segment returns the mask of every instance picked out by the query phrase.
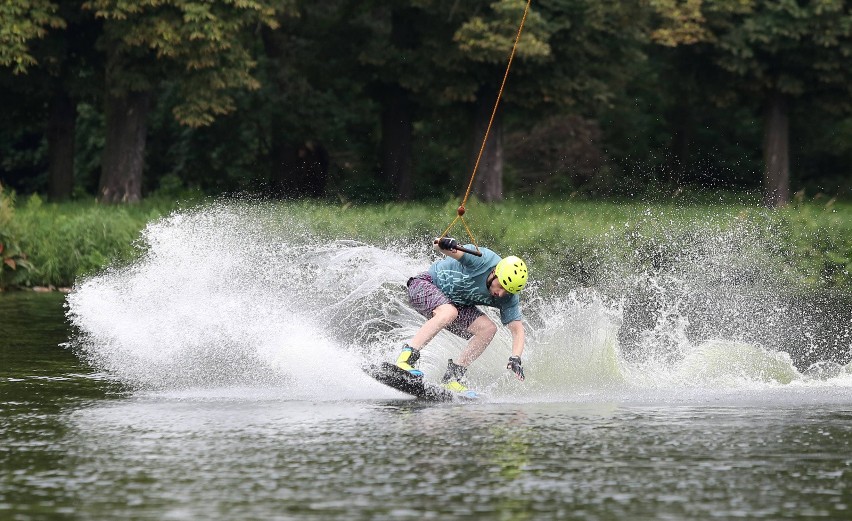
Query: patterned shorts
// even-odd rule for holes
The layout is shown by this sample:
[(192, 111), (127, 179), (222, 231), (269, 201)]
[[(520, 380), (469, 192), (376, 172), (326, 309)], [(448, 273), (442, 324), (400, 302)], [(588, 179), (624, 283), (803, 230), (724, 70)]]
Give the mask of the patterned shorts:
[(428, 319), (432, 318), (434, 309), (443, 304), (452, 304), (458, 309), (458, 317), (445, 329), (467, 340), (473, 336), (467, 329), (478, 317), (484, 314), (474, 306), (460, 306), (452, 303), (433, 282), (430, 273), (426, 272), (407, 280), (408, 292), (411, 305), (419, 313)]

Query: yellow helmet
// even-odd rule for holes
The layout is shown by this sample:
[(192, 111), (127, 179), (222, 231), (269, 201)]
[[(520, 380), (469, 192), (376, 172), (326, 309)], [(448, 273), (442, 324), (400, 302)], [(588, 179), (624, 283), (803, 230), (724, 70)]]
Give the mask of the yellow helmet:
[(518, 257), (514, 256), (510, 256), (501, 260), (495, 268), (495, 274), (503, 288), (511, 294), (515, 294), (522, 290), (527, 282), (528, 274), (528, 270), (524, 261)]

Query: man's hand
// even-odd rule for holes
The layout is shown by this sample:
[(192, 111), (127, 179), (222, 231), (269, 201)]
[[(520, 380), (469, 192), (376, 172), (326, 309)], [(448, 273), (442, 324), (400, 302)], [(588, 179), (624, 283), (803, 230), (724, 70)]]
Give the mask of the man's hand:
[(450, 251), (455, 251), (459, 244), (457, 240), (453, 238), (445, 237), (438, 240), (438, 245), (440, 249)]
[(523, 381), (525, 378), (521, 360), (520, 356), (511, 356), (507, 365), (507, 369), (511, 370), (515, 375), (517, 379)]

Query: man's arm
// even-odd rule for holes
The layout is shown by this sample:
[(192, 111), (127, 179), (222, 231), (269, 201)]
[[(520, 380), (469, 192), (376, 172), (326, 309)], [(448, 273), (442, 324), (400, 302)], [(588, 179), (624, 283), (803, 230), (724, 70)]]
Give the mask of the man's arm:
[(525, 341), (525, 330), (523, 324), (520, 320), (515, 320), (508, 323), (506, 327), (510, 330), (513, 339), (512, 352), (512, 356), (517, 356), (519, 357), (523, 354)]
[(512, 334), (513, 340), (512, 356), (510, 357), (506, 368), (513, 372), (517, 379), (523, 381), (525, 377), (521, 359), (524, 348), (525, 331), (521, 320), (515, 320), (508, 323), (507, 326)]

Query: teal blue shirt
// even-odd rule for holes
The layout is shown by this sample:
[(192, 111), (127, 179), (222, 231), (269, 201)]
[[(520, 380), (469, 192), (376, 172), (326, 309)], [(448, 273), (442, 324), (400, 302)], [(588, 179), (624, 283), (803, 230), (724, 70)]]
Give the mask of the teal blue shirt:
[[(498, 308), (501, 316), (501, 321), (504, 325), (516, 320), (521, 320), (520, 300), (518, 295), (508, 294), (502, 298), (493, 297), (490, 293), (486, 284), (488, 277), (502, 258), (489, 249), (481, 247), (482, 257), (466, 253), (458, 260), (448, 256), (432, 264), (428, 270), (434, 284), (456, 305), (465, 306), (483, 305)], [(475, 245), (464, 245), (470, 249), (475, 249)]]

